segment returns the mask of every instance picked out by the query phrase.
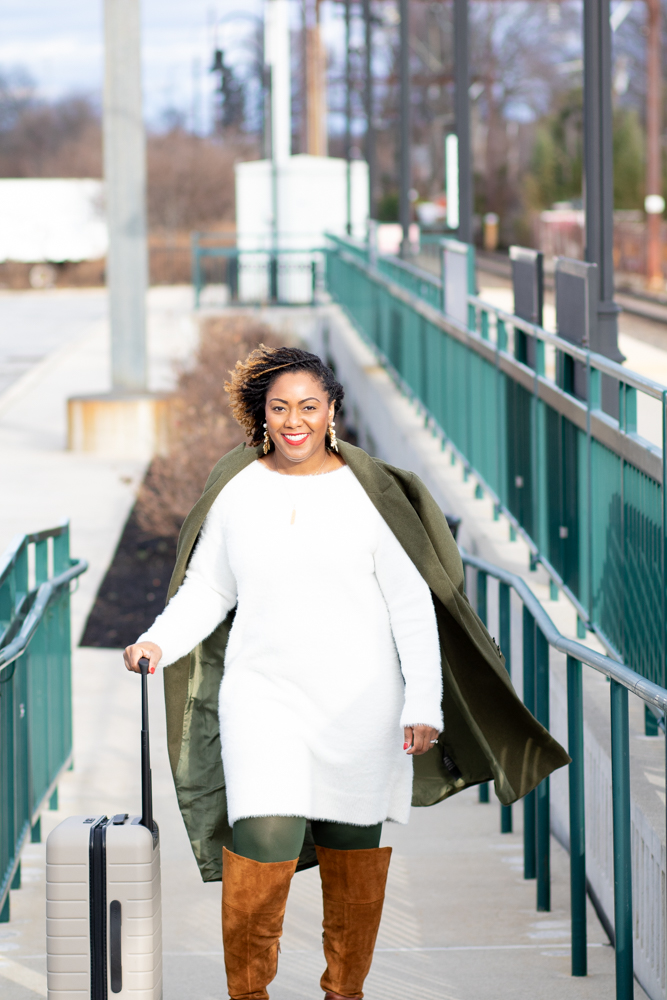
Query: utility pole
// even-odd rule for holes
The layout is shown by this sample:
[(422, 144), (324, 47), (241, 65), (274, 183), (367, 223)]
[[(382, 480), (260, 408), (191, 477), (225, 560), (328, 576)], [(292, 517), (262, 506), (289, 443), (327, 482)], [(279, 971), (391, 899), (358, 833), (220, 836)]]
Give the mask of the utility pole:
[(376, 162), (376, 140), (374, 126), (374, 98), (372, 68), (373, 43), (372, 34), (372, 18), (370, 0), (363, 0), (363, 10), (365, 30), (365, 101), (366, 123), (366, 159), (368, 164), (369, 178), (369, 217), (374, 220), (375, 216)]
[(307, 86), (306, 90), (307, 112), (307, 151), (309, 155), (327, 156), (327, 112), (325, 70), (325, 58), (322, 45), (320, 29), (320, 0), (315, 0), (314, 23), (307, 28)]
[(469, 47), (468, 0), (454, 0), (455, 119), (458, 142), (458, 171), (459, 217), (458, 237), (463, 242), (472, 243), (472, 221), (473, 203), (471, 154), (470, 150)]
[(300, 151), (304, 154), (308, 154), (308, 134), (309, 94), (308, 90), (309, 78), (308, 63), (309, 59), (308, 10), (308, 0), (300, 0), (301, 6), (301, 75), (300, 83), (302, 92)]
[[(609, 0), (584, 0), (584, 183), (586, 238), (585, 261), (597, 264), (598, 277), (597, 330), (591, 332), (591, 349), (619, 362), (625, 359), (618, 348), (618, 307), (614, 301), (613, 250), (613, 172), (611, 32)], [(614, 407), (610, 392), (609, 407)]]
[(279, 164), (290, 158), (291, 146), (291, 97), (289, 11), (288, 0), (268, 0), (265, 7), (264, 44), (264, 57), (266, 66), (270, 68), (271, 151), (272, 159)]
[(142, 108), (140, 32), (140, 0), (104, 0), (105, 73), (103, 107), (103, 142), (108, 238), (106, 277), (108, 291), (111, 339), (111, 393), (69, 397), (67, 404), (68, 446), (71, 451), (94, 453), (108, 457), (146, 461), (165, 445), (167, 430), (167, 403), (163, 396), (147, 393), (146, 296), (148, 281), (145, 139)]
[(351, 0), (345, 0), (345, 76), (346, 80), (345, 101), (345, 118), (346, 122), (345, 131), (346, 186), (346, 232), (349, 237), (352, 231), (351, 216), (351, 146), (352, 142), (351, 123), (352, 110), (351, 105), (352, 94), (351, 79)]
[(291, 150), (291, 95), (289, 13), (288, 0), (268, 0), (265, 6), (264, 35), (264, 57), (270, 89), (269, 94), (270, 123), (272, 232), (272, 248), (274, 252), (270, 264), (270, 299), (277, 299), (279, 294), (277, 257), (276, 253), (280, 248), (281, 225), (280, 208), (281, 169), (290, 156)]
[(647, 287), (655, 291), (664, 290), (665, 284), (662, 268), (662, 243), (661, 239), (662, 219), (665, 203), (662, 193), (662, 166), (661, 143), (662, 115), (661, 38), (661, 0), (646, 0), (647, 12), (647, 159), (645, 208), (647, 215)]
[(402, 228), (402, 238), (400, 252), (402, 257), (407, 257), (409, 252), (410, 200), (409, 196), (411, 188), (411, 145), (410, 82), (409, 23), (409, 0), (399, 0), (400, 22), (400, 132), (399, 136), (400, 158), (399, 220)]
[(146, 224), (146, 183), (145, 136), (142, 109), (140, 36), (140, 0), (104, 0), (105, 59), (104, 111), (103, 122), (104, 163), (109, 241), (107, 261), (107, 282), (110, 306), (112, 386), (115, 393), (143, 393), (147, 387), (146, 330), (146, 294), (148, 279)]

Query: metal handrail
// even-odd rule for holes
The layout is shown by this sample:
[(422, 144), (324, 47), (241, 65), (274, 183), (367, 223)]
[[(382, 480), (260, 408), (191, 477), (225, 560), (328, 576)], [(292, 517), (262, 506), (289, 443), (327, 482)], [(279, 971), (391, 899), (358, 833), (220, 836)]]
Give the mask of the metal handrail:
[[(663, 712), (667, 712), (667, 690), (654, 684), (626, 666), (562, 634), (523, 578), (461, 549), (463, 564), (477, 571), (477, 611), (486, 623), (488, 576), (499, 580), (500, 647), (507, 653), (507, 668), (511, 675), (510, 587), (523, 603), (523, 702), (545, 727), (549, 729), (549, 645), (567, 655), (567, 674), (568, 750), (572, 760), (569, 766), (569, 819), (572, 976), (587, 975), (586, 898), (587, 894), (584, 778), (584, 745), (582, 663), (604, 674), (610, 681), (613, 842), (614, 892), (614, 935), (617, 1000), (631, 1000), (634, 995), (632, 891), (632, 846), (631, 842), (628, 691)], [(550, 911), (550, 795), (548, 778), (524, 798), (524, 877), (537, 879), (537, 910)], [(501, 832), (511, 832), (511, 807), (501, 806)], [(488, 801), (488, 790), (480, 789), (480, 801)]]
[(232, 301), (236, 301), (238, 296), (239, 268), (244, 263), (265, 270), (268, 284), (267, 295), (246, 302), (280, 302), (278, 283), (279, 273), (285, 269), (293, 272), (294, 268), (302, 272), (311, 271), (311, 306), (316, 300), (316, 291), (327, 248), (323, 246), (297, 247), (284, 248), (272, 246), (245, 248), (240, 248), (236, 242), (230, 245), (218, 246), (200, 245), (196, 232), (192, 238), (191, 250), (192, 272), (192, 279), (195, 295), (195, 308), (199, 309), (202, 290), (206, 284), (202, 267), (202, 261), (216, 259), (226, 262), (227, 267), (235, 267), (235, 278), (229, 272), (227, 277)]
[[(474, 469), (470, 453), (470, 408), (466, 409), (466, 427), (448, 427), (440, 399), (433, 397), (441, 415), (431, 408), (432, 398), (419, 392), (424, 369), (415, 374), (417, 353), (422, 365), (430, 356), (423, 345), (405, 359), (400, 350), (392, 361), (387, 356), (390, 324), (382, 295), (374, 300), (372, 317), (357, 302), (362, 294), (369, 300), (370, 285), (382, 290), (397, 307), (399, 319), (420, 320), (471, 350), (464, 358), (476, 355), (488, 363), (496, 388), (505, 372), (531, 395), (531, 426), (535, 427), (540, 399), (585, 435), (586, 497), (589, 538), (584, 570), (588, 572), (589, 604), (592, 576), (591, 521), (592, 517), (591, 470), (593, 442), (600, 443), (638, 476), (667, 488), (667, 452), (636, 435), (636, 413), (628, 402), (636, 389), (662, 401), (664, 443), (667, 424), (667, 387), (522, 320), (475, 296), (468, 284), (467, 323), (450, 315), (410, 288), (414, 275), (401, 267), (391, 277), (372, 260), (354, 255), (341, 239), (330, 261), (339, 260), (345, 267), (340, 272), (332, 267), (332, 294), (340, 302), (391, 378), (420, 411), (425, 423), (477, 478), (477, 497), (485, 489), (494, 501), (495, 515), (504, 511), (515, 531), (521, 531), (531, 550), (531, 569), (541, 561), (552, 580), (570, 597), (579, 615), (577, 635), (584, 626), (595, 630), (611, 655), (605, 656), (561, 634), (523, 579), (465, 553), (464, 562), (478, 573), (477, 611), (485, 622), (488, 575), (499, 580), (499, 640), (511, 672), (510, 592), (513, 588), (523, 602), (523, 703), (549, 729), (549, 646), (565, 653), (567, 660), (568, 747), (572, 760), (569, 769), (572, 936), (572, 975), (586, 975), (586, 894), (582, 663), (610, 678), (614, 867), (614, 917), (616, 953), (616, 993), (618, 1000), (631, 1000), (633, 994), (630, 796), (628, 691), (632, 691), (658, 713), (666, 713), (667, 691), (625, 665), (588, 610), (568, 588), (547, 559), (550, 550), (537, 548), (541, 538), (531, 539), (488, 480), (495, 473), (490, 463)], [(510, 323), (585, 364), (589, 390), (585, 403), (506, 351), (502, 325)], [(550, 910), (550, 848), (549, 779), (524, 798), (524, 873), (537, 879), (537, 910)], [(618, 380), (622, 393), (621, 420), (612, 419), (600, 409), (600, 372)], [(658, 526), (663, 540), (667, 537), (667, 497), (664, 492), (654, 503), (659, 504)], [(479, 310), (497, 314), (499, 335), (494, 344), (488, 336), (488, 316), (480, 324)], [(415, 323), (406, 342), (411, 349), (426, 342)], [(501, 807), (501, 830), (511, 831), (511, 808)], [(532, 442), (529, 468), (538, 472), (537, 450)], [(501, 490), (500, 461), (496, 448), (495, 486)], [(346, 281), (351, 267), (368, 282)], [(534, 520), (539, 514), (537, 491), (532, 498)], [(488, 786), (480, 786), (480, 799), (488, 802)], [(498, 427), (500, 422), (501, 394), (496, 390)], [(666, 604), (663, 592), (661, 619), (664, 625)], [(468, 379), (472, 366), (467, 363), (463, 377)], [(630, 646), (629, 660), (638, 651)]]
[(70, 568), (52, 579), (41, 584), (38, 589), (33, 603), (17, 635), (5, 646), (0, 649), (0, 684), (3, 680), (4, 669), (10, 665), (25, 652), (35, 632), (46, 609), (59, 590), (88, 569), (88, 560), (76, 560)]
[(393, 255), (383, 254), (378, 254), (378, 261), (390, 263), (391, 266), (404, 271), (420, 281), (433, 286), (438, 289), (441, 289), (442, 283), (438, 277), (424, 270), (410, 261), (406, 261)]
[(69, 554), (69, 525), (67, 521), (54, 528), (17, 536), (0, 557), (0, 753), (3, 780), (0, 784), (0, 923), (10, 920), (10, 890), (20, 888), (20, 855), (27, 837), (37, 843), (41, 837), (41, 810), (47, 799), (51, 809), (57, 809), (58, 779), (72, 758), (70, 583), (88, 568), (87, 560), (73, 560)]
[(69, 522), (67, 519), (54, 528), (27, 534), (18, 534), (13, 537), (5, 551), (0, 556), (0, 585), (4, 582), (7, 575), (12, 569), (23, 546), (38, 543), (51, 538), (61, 537), (69, 532)]
[[(612, 418), (600, 408), (602, 374), (616, 379), (625, 392), (632, 394), (638, 390), (659, 398), (663, 411), (663, 420), (667, 419), (667, 388), (654, 381), (520, 319), (471, 294), (467, 296), (469, 319), (467, 323), (456, 319), (402, 283), (400, 273), (392, 277), (346, 250), (344, 241), (337, 239), (337, 257), (432, 325), (463, 344), (524, 387), (533, 397), (533, 421), (537, 401), (541, 400), (567, 416), (587, 436), (589, 457), (592, 441), (606, 445), (616, 455), (659, 484), (667, 481), (665, 450), (636, 434), (636, 403), (634, 420), (626, 398), (622, 410), (622, 421)], [(564, 591), (577, 609), (581, 629), (592, 629), (613, 657), (619, 655), (619, 637), (607, 635), (602, 626), (591, 614), (591, 596), (573, 592), (539, 539), (531, 537), (516, 512), (508, 506), (496, 471), (496, 481), (491, 482), (488, 468), (482, 470), (471, 461), (471, 457), (424, 401), (394, 368), (380, 349), (378, 357), (389, 373), (422, 411), (429, 426), (461, 459), (467, 472), (472, 472), (482, 490), (490, 496), (497, 512), (507, 516), (513, 531), (523, 537), (531, 552), (531, 565), (543, 564), (555, 587)], [(548, 342), (564, 354), (568, 354), (587, 368), (590, 391), (585, 402), (566, 391), (543, 374), (517, 360), (505, 347), (502, 336), (493, 341), (486, 334), (488, 324), (478, 322), (477, 313), (485, 311), (498, 315), (498, 327), (510, 323)], [(377, 337), (354, 318), (355, 323), (373, 350), (378, 352)], [(531, 500), (534, 520), (539, 516), (537, 506), (540, 501), (537, 485)], [(590, 550), (584, 558), (590, 563)], [(538, 461), (534, 453), (530, 462)], [(471, 432), (467, 426), (464, 436)]]
[[(494, 314), (502, 321), (527, 333), (567, 354), (584, 364), (590, 360), (591, 367), (663, 402), (667, 388), (660, 383), (627, 368), (597, 353), (581, 347), (504, 310), (470, 293), (467, 297), (469, 305)], [(459, 333), (472, 341), (507, 355), (515, 364), (520, 364), (512, 355), (483, 337), (477, 330), (472, 329), (451, 316), (440, 312), (427, 302), (420, 300), (420, 308), (431, 311), (433, 322), (446, 321), (447, 325), (456, 329)], [(394, 283), (388, 276), (381, 274), (370, 264), (362, 262), (344, 249), (340, 254), (342, 259), (353, 264), (373, 280), (385, 283), (397, 298), (414, 294)], [(391, 260), (392, 265), (398, 264), (411, 274), (419, 269), (396, 258)], [(435, 285), (438, 281), (425, 271), (420, 277)], [(544, 375), (538, 375), (538, 379), (544, 379)], [(380, 260), (389, 260), (383, 256)]]
[(466, 552), (460, 549), (464, 564), (488, 574), (512, 587), (533, 616), (538, 627), (542, 631), (550, 646), (576, 659), (617, 682), (647, 703), (667, 713), (667, 690), (644, 678), (630, 668), (606, 655), (597, 652), (577, 641), (564, 636), (558, 629), (536, 596), (523, 578)]
[[(579, 346), (554, 334), (539, 326), (510, 313), (474, 294), (468, 294), (467, 299), (469, 305), (493, 314), (504, 323), (534, 337), (544, 343), (552, 346), (584, 364), (590, 360), (591, 367), (600, 372), (615, 378), (632, 388), (637, 389), (658, 400), (663, 402), (666, 387), (658, 382), (624, 367), (602, 355)], [(398, 270), (403, 270), (412, 277), (438, 288), (442, 288), (442, 282), (437, 276), (412, 263), (392, 255), (378, 255), (377, 260), (389, 263)], [(489, 343), (477, 332), (447, 314), (447, 322), (474, 339)], [(345, 239), (337, 237), (336, 241), (343, 247), (348, 243)], [(366, 265), (366, 270), (370, 273), (372, 269), (370, 262)], [(350, 244), (350, 250), (359, 249), (354, 245)], [(355, 263), (359, 266), (358, 258), (354, 257)]]
[[(586, 365), (589, 359), (593, 368), (651, 396), (662, 401), (665, 391), (665, 385), (631, 370), (602, 355), (579, 346), (552, 333), (537, 325), (511, 314), (475, 295), (468, 295), (469, 304), (495, 315), (503, 322), (517, 328), (543, 342), (551, 345)], [(463, 330), (478, 337), (477, 333), (457, 324)], [(457, 322), (449, 317), (449, 322)]]

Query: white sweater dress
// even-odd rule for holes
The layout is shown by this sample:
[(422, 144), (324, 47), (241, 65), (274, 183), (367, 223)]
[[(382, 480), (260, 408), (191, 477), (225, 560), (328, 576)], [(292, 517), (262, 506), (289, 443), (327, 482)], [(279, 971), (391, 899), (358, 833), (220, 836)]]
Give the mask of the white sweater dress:
[(219, 698), (220, 737), (230, 823), (245, 817), (283, 815), (369, 826), (388, 819), (407, 823), (411, 801), (412, 759), (403, 749), (403, 725), (427, 724), (442, 730), (440, 651), (431, 591), (348, 467), (318, 476), (287, 476), (271, 471), (257, 460), (232, 479), (216, 498), (205, 521), (182, 586), (150, 629), (139, 638), (159, 644), (165, 667), (193, 649), (237, 606), (228, 644)]

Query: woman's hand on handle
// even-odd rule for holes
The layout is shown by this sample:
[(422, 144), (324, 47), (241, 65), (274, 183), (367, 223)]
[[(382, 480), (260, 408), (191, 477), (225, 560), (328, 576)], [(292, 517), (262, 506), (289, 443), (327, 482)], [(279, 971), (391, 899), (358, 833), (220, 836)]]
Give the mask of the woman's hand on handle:
[(413, 727), (404, 727), (404, 749), (408, 754), (415, 755), (422, 755), (432, 748), (439, 735), (439, 730), (429, 726), (420, 725)]
[(130, 671), (140, 673), (139, 661), (143, 656), (149, 660), (149, 673), (153, 674), (162, 656), (162, 650), (157, 644), (150, 642), (144, 642), (131, 645), (126, 648), (124, 652), (124, 660), (126, 668)]

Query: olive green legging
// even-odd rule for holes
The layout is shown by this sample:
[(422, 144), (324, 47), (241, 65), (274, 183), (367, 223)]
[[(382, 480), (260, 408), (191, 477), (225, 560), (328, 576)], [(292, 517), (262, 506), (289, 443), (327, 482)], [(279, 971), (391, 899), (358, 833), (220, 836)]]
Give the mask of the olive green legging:
[[(238, 820), (233, 824), (233, 852), (241, 856), (263, 863), (288, 861), (298, 857), (303, 844), (306, 827), (306, 819), (302, 817), (269, 816), (265, 817), (254, 817)], [(381, 839), (382, 823), (371, 826), (359, 826), (327, 821), (312, 821), (311, 825), (315, 844), (322, 847), (340, 850), (357, 850), (377, 848)]]

